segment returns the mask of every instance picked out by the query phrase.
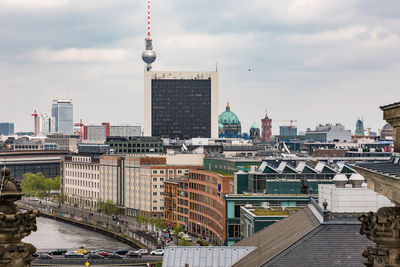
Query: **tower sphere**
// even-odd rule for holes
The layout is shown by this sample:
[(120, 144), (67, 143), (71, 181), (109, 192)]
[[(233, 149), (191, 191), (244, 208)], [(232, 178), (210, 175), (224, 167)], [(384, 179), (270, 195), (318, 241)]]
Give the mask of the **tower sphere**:
[(142, 58), (145, 63), (150, 64), (154, 62), (156, 58), (156, 54), (154, 50), (144, 50), (142, 54)]

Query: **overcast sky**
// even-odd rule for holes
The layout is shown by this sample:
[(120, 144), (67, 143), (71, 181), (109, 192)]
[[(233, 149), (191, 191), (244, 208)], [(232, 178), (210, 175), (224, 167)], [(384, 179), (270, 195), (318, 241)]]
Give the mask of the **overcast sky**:
[[(219, 102), (220, 112), (224, 111), (227, 99), (241, 121), (244, 133), (255, 120), (259, 126), (267, 107), (268, 115), (274, 120), (297, 120), (299, 131), (315, 127), (317, 123), (341, 122), (354, 132), (357, 117), (364, 117), (365, 126), (377, 131), (384, 123), (379, 106), (400, 101), (400, 5), (398, 0), (251, 0), (189, 0), (152, 0), (152, 37), (158, 60), (153, 64), (153, 70), (214, 70), (217, 61), (219, 74)], [(14, 121), (16, 131), (33, 130), (32, 112), (36, 109), (38, 113), (51, 113), (51, 103), (54, 98), (67, 96), (73, 99), (75, 122), (82, 118), (86, 124), (96, 124), (106, 121), (116, 124), (143, 125), (143, 63), (141, 59), (146, 31), (146, 0), (0, 0), (0, 86), (1, 90), (0, 121)], [(286, 123), (275, 121), (274, 126)]]

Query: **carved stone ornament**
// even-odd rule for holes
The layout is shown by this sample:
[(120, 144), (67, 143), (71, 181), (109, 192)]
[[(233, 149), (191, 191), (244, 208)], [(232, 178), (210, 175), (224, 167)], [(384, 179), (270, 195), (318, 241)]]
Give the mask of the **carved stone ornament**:
[(360, 231), (361, 235), (365, 234), (367, 238), (376, 243), (376, 246), (365, 248), (362, 252), (363, 257), (368, 259), (362, 262), (367, 266), (382, 266), (389, 267), (400, 266), (400, 207), (384, 207), (379, 209), (376, 213), (371, 212), (367, 214), (363, 214), (359, 215), (359, 219), (362, 223)]
[(10, 177), (10, 170), (6, 168), (1, 169), (0, 186), (0, 266), (15, 267), (21, 267), (30, 266), (31, 261), (34, 259), (32, 255), (36, 252), (36, 248), (30, 244), (21, 242), (21, 239), (29, 235), (33, 231), (37, 231), (36, 220), (36, 216), (38, 215), (38, 211), (29, 210), (25, 212), (20, 212), (14, 202), (20, 199), (23, 195), (23, 194), (19, 185), (15, 180)]

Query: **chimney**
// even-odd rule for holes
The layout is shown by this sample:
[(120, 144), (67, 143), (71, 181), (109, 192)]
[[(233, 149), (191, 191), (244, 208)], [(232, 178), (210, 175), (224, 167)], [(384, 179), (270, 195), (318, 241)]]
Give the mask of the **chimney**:
[(349, 180), (351, 183), (352, 184), (353, 188), (361, 188), (361, 186), (365, 180), (363, 176), (357, 173), (353, 173), (355, 174), (352, 174)]
[(336, 174), (333, 179), (334, 185), (335, 183), (336, 188), (345, 188), (345, 186), (348, 181), (348, 179), (345, 174)]

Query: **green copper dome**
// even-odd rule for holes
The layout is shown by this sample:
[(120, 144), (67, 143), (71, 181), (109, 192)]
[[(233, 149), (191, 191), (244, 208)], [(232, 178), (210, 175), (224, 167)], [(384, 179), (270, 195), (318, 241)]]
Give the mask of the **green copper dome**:
[(255, 121), (251, 126), (251, 129), (259, 129), (258, 125), (257, 125)]
[(240, 125), (240, 122), (236, 114), (231, 111), (230, 112), (230, 108), (229, 103), (227, 103), (226, 110), (227, 111), (225, 111), (219, 115), (218, 120), (219, 124), (226, 125)]
[(218, 125), (219, 130), (220, 129), (224, 127), (223, 126), (220, 122)]

